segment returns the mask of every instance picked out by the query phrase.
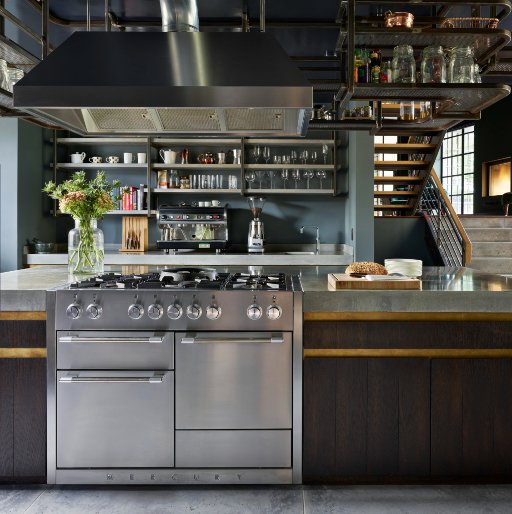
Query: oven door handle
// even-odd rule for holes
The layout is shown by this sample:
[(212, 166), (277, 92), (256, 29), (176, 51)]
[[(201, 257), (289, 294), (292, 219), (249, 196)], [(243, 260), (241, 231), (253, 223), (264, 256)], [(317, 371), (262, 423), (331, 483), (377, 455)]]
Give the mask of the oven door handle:
[(59, 343), (120, 343), (118, 344), (127, 343), (149, 343), (153, 344), (158, 343), (163, 343), (164, 339), (164, 336), (145, 337), (91, 337), (69, 336), (63, 336), (59, 337)]
[(281, 336), (270, 336), (272, 337), (261, 338), (263, 337), (251, 338), (217, 338), (185, 337), (181, 338), (181, 344), (198, 344), (221, 343), (240, 343), (244, 344), (247, 343), (270, 344), (281, 344), (284, 342), (284, 338)]
[(142, 383), (159, 384), (163, 383), (164, 375), (157, 375), (150, 377), (79, 377), (81, 376), (64, 376), (59, 379), (59, 383), (129, 383)]

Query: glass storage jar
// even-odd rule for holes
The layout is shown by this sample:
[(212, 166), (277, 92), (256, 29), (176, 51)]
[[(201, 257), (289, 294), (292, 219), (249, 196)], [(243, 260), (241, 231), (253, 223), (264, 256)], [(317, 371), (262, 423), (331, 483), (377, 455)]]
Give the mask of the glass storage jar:
[(393, 49), (392, 72), (392, 81), (396, 83), (412, 83), (416, 82), (416, 68), (412, 45), (398, 45)]
[(473, 48), (466, 46), (464, 47), (455, 47), (452, 52), (449, 64), (449, 82), (454, 83), (474, 83), (475, 81), (474, 71), (475, 65)]
[(10, 82), (9, 78), (9, 74), (8, 70), (7, 63), (5, 60), (0, 58), (0, 88), (6, 91), (9, 91)]
[(422, 53), (421, 70), (421, 79), (422, 83), (445, 83), (446, 81), (447, 69), (442, 46), (429, 46), (424, 48)]
[(415, 120), (415, 105), (414, 101), (401, 101), (400, 104), (400, 119), (406, 121), (411, 121)]
[(83, 220), (74, 217), (75, 226), (68, 234), (68, 271), (72, 274), (80, 274), (84, 273), (93, 274), (102, 273), (104, 270), (104, 236), (102, 230), (97, 228), (97, 219)]

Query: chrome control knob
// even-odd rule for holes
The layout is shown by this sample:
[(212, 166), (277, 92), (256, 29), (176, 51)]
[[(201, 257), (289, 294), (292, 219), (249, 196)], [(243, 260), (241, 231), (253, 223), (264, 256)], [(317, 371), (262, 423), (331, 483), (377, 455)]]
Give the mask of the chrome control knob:
[(133, 304), (129, 306), (128, 311), (128, 316), (132, 319), (137, 320), (141, 318), (142, 317), (144, 313), (144, 309), (142, 305), (138, 304)]
[(76, 303), (72, 303), (67, 307), (66, 312), (67, 317), (71, 319), (77, 319), (81, 317), (82, 313), (82, 308), (80, 304)]
[(102, 313), (102, 307), (95, 303), (91, 303), (86, 309), (87, 316), (91, 319), (97, 319), (101, 317)]
[(170, 305), (167, 310), (167, 314), (170, 319), (175, 320), (180, 319), (183, 313), (183, 309), (181, 305), (177, 302), (174, 302), (176, 303)]
[(202, 313), (202, 308), (196, 303), (189, 305), (186, 312), (188, 318), (194, 320), (198, 319), (201, 317)]
[(277, 305), (273, 304), (273, 305), (268, 306), (266, 312), (267, 317), (271, 320), (276, 320), (280, 318), (282, 314), (282, 308)]
[(247, 315), (249, 319), (253, 320), (257, 320), (261, 318), (263, 313), (261, 306), (260, 306), (256, 304), (251, 304), (247, 309)]
[(219, 319), (221, 316), (221, 308), (216, 305), (209, 305), (206, 309), (206, 315), (208, 319), (213, 320)]
[(163, 309), (162, 305), (158, 304), (151, 304), (148, 308), (148, 317), (154, 320), (157, 320), (161, 318), (163, 314)]

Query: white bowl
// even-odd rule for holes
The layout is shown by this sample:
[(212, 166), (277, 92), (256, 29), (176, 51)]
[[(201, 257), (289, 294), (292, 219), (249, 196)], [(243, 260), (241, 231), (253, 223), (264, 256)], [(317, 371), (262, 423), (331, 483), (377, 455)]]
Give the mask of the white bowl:
[(385, 267), (389, 273), (398, 273), (409, 276), (414, 277), (421, 277), (422, 273), (422, 261), (414, 259), (385, 259)]

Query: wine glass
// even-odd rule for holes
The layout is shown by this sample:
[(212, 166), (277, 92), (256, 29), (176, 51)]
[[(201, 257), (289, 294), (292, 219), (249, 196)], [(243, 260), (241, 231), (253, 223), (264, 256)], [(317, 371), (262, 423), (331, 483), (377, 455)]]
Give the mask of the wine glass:
[(318, 170), (316, 173), (317, 178), (319, 178), (320, 182), (320, 189), (323, 189), (323, 181), (326, 177), (326, 175), (327, 175), (325, 170)]
[(311, 159), (314, 164), (316, 164), (317, 158), (318, 158), (318, 154), (317, 151), (312, 151), (311, 154)]
[(324, 162), (324, 164), (327, 164), (327, 160), (328, 154), (329, 149), (327, 144), (323, 144), (322, 147), (322, 151)]
[(254, 163), (258, 163), (260, 159), (261, 155), (261, 147), (257, 146), (252, 150), (253, 155)]
[(300, 157), (302, 161), (303, 164), (305, 164), (307, 163), (308, 155), (308, 150), (303, 150), (301, 153)]
[(286, 183), (289, 177), (289, 171), (288, 169), (285, 169), (281, 170), (281, 177), (283, 181), (283, 189), (286, 189)]
[(297, 152), (296, 150), (292, 150), (291, 153), (291, 163), (294, 164), (296, 163), (297, 157)]
[(248, 184), (248, 189), (251, 189), (253, 184), (256, 179), (256, 174), (252, 171), (250, 171), (246, 173), (246, 180)]
[(315, 177), (315, 173), (313, 170), (309, 169), (307, 170), (305, 170), (303, 175), (307, 182), (306, 184), (306, 188), (309, 189), (310, 189), (310, 179)]
[(271, 156), (271, 152), (270, 147), (266, 146), (264, 147), (263, 148), (263, 157), (267, 165), (269, 163)]
[(292, 172), (292, 179), (295, 180), (295, 189), (299, 188), (298, 187), (298, 183), (301, 178), (300, 170), (298, 169), (294, 169)]

